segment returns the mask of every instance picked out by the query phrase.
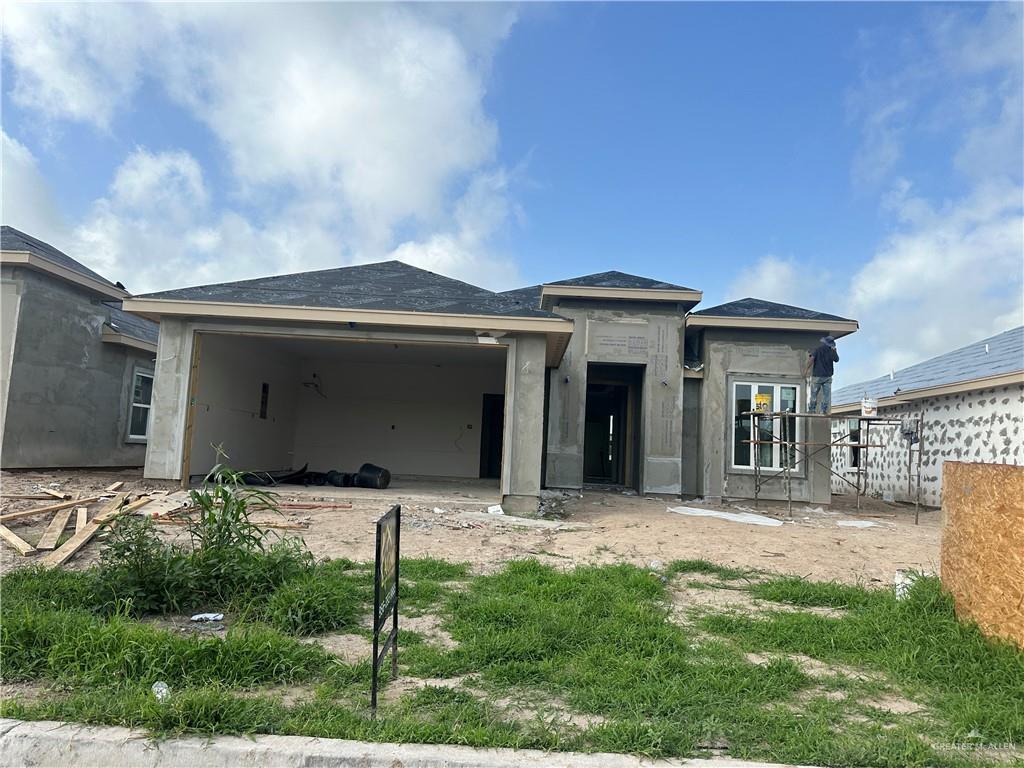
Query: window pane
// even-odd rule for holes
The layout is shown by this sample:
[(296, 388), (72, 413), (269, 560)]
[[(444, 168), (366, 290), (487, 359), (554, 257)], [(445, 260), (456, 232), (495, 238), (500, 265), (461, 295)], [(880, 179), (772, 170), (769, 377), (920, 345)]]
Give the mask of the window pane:
[(762, 467), (771, 467), (775, 465), (773, 459), (775, 445), (770, 441), (774, 441), (773, 427), (776, 420), (770, 419), (761, 419), (759, 429), (760, 434), (759, 439), (766, 442), (758, 445), (759, 455), (759, 462)]
[(786, 412), (796, 412), (797, 394), (796, 396), (797, 388), (792, 386), (784, 386), (780, 388), (780, 410)]
[(751, 385), (737, 385), (735, 389), (736, 393), (733, 406), (734, 430), (734, 456), (733, 463), (737, 466), (751, 466), (750, 443), (744, 442), (750, 440), (750, 418), (740, 415), (751, 410)]
[(146, 437), (147, 435), (149, 408), (133, 406), (131, 412), (129, 433), (133, 437)]
[(136, 374), (134, 383), (133, 404), (143, 404), (147, 405), (151, 404), (152, 388), (152, 377), (140, 374)]
[[(780, 386), (780, 410), (789, 413), (795, 413), (797, 409), (797, 388), (793, 386)], [(795, 467), (797, 458), (796, 446), (781, 446), (783, 456), (784, 466)], [(795, 417), (784, 417), (786, 422), (784, 434), (788, 437), (789, 441), (793, 442), (797, 440), (797, 423)]]

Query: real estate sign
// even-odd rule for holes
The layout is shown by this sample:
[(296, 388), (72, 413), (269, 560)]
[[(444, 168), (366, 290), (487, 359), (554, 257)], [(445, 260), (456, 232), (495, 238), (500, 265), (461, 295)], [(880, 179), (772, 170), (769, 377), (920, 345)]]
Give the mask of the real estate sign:
[[(397, 653), (401, 506), (395, 505), (376, 522), (376, 539), (374, 581), (374, 605), (373, 650), (371, 694), (371, 708), (376, 711), (380, 665), (390, 649), (392, 654), (391, 665), (391, 679), (397, 678)], [(390, 620), (391, 627), (381, 643), (381, 635)]]

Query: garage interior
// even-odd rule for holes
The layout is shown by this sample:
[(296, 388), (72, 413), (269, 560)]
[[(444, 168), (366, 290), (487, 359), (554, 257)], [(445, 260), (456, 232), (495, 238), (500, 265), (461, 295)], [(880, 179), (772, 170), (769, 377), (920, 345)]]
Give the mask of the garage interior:
[(254, 471), (296, 470), (307, 464), (310, 470), (355, 472), (365, 461), (389, 469), (396, 488), (411, 480), (480, 480), (469, 485), (498, 495), (503, 456), (506, 367), (506, 347), (496, 344), (452, 344), (347, 340), (321, 338), (201, 333), (190, 397), (192, 404), (186, 429), (184, 466), (191, 481), (200, 480), (217, 461), (215, 446), (221, 446), (232, 468)]

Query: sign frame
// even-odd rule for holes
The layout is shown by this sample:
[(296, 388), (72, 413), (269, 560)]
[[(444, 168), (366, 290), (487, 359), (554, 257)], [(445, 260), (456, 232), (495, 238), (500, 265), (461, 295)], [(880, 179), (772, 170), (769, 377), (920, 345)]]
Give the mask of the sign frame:
[[(376, 714), (379, 683), (379, 670), (383, 660), (391, 651), (391, 680), (398, 677), (399, 582), (401, 505), (394, 505), (388, 512), (376, 521), (376, 536), (374, 570), (374, 596), (371, 695), (371, 711)], [(391, 627), (382, 643), (380, 634), (391, 619)]]

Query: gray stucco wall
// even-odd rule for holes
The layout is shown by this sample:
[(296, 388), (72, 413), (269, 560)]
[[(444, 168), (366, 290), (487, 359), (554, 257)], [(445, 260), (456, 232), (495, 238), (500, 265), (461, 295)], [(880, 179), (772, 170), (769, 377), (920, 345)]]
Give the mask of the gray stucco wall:
[(98, 466), (142, 466), (145, 455), (145, 444), (127, 442), (127, 424), (132, 373), (136, 365), (143, 370), (153, 370), (153, 356), (145, 352), (102, 341), (101, 330), (110, 313), (98, 296), (63, 281), (26, 268), (7, 268), (3, 279), (16, 284), (20, 299), (3, 430), (2, 467), (7, 468)]
[(683, 416), (682, 429), (682, 447), (683, 475), (682, 495), (700, 496), (703, 492), (701, 467), (702, 463), (701, 438), (701, 425), (700, 416), (702, 380), (694, 378), (684, 378)]
[[(879, 416), (896, 419), (911, 418), (916, 420), (923, 410), (924, 419), (923, 453), (921, 457), (921, 502), (935, 508), (941, 505), (942, 468), (945, 460), (1024, 465), (1024, 385), (1017, 384), (916, 400), (908, 404), (879, 408)], [(869, 431), (870, 444), (883, 447), (867, 449), (867, 494), (880, 498), (891, 493), (894, 501), (916, 501), (917, 446), (909, 456), (911, 466), (908, 473), (908, 445), (898, 426), (873, 425)], [(852, 483), (856, 480), (850, 447), (837, 446), (832, 449), (834, 468)], [(832, 492), (854, 494), (855, 489), (839, 478), (832, 478)], [(849, 432), (844, 420), (833, 425), (833, 438), (837, 439)]]
[[(703, 455), (700, 476), (704, 495), (713, 498), (754, 498), (754, 471), (732, 468), (731, 446), (732, 407), (731, 392), (734, 381), (750, 381), (796, 385), (800, 387), (799, 411), (806, 411), (807, 393), (803, 370), (807, 355), (819, 342), (820, 333), (775, 332), (721, 329), (705, 329), (703, 344), (704, 378), (702, 382), (701, 437)], [(815, 461), (802, 461), (792, 476), (793, 500), (821, 504), (830, 503), (830, 455), (827, 448), (814, 455)], [(828, 419), (800, 419), (803, 430), (801, 440), (818, 443), (828, 443), (830, 434)], [(767, 499), (786, 499), (785, 480), (780, 476), (762, 485), (761, 497)]]
[(679, 494), (681, 490), (681, 449), (683, 396), (681, 352), (684, 322), (684, 311), (675, 307), (659, 308), (651, 304), (573, 300), (564, 299), (552, 310), (575, 321), (575, 330), (559, 367), (549, 370), (550, 388), (547, 435), (546, 484), (555, 488), (581, 488), (583, 483), (583, 459), (588, 363), (641, 364), (645, 368), (642, 396), (640, 490), (645, 493)]

